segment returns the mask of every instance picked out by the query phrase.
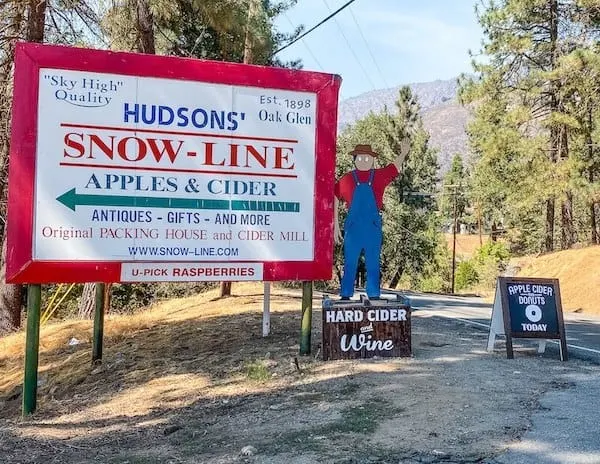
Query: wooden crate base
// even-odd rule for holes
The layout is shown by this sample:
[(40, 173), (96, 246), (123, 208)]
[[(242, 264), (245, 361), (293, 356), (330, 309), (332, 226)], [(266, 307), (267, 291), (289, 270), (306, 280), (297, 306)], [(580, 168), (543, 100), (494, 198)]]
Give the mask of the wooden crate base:
[(354, 359), (364, 359), (376, 357), (408, 357), (412, 356), (411, 341), (411, 310), (409, 305), (400, 297), (396, 300), (381, 299), (377, 300), (369, 300), (365, 296), (359, 301), (353, 301), (335, 300), (327, 298), (323, 300), (322, 311), (323, 317), (322, 346), (323, 360)]

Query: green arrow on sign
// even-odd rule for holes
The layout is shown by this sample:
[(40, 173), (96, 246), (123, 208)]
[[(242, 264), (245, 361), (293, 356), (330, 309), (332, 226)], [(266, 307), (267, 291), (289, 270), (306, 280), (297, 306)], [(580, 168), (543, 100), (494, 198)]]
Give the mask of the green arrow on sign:
[(231, 205), (231, 209), (233, 210), (265, 212), (300, 212), (300, 203), (296, 202), (263, 201), (241, 200), (232, 200)]
[(76, 193), (76, 189), (74, 188), (61, 195), (55, 199), (75, 212), (77, 206), (107, 206), (130, 207), (163, 208), (192, 209), (230, 210), (230, 200), (202, 199), (172, 198), (105, 195), (83, 194)]

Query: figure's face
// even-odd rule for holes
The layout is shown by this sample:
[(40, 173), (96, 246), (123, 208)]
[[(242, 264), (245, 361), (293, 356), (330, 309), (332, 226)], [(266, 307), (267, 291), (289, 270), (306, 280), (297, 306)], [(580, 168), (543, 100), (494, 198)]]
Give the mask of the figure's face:
[(366, 154), (360, 154), (360, 153), (355, 156), (354, 162), (357, 170), (362, 171), (366, 171), (372, 169), (374, 165), (374, 157), (370, 155)]

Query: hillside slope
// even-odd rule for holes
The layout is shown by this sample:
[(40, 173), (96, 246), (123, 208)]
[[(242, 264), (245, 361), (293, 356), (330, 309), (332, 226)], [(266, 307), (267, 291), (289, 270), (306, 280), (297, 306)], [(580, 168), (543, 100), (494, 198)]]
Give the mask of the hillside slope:
[(578, 249), (562, 251), (534, 258), (522, 258), (514, 261), (519, 268), (518, 276), (554, 278), (559, 278), (563, 307), (565, 311), (576, 311), (592, 315), (600, 315), (600, 246)]

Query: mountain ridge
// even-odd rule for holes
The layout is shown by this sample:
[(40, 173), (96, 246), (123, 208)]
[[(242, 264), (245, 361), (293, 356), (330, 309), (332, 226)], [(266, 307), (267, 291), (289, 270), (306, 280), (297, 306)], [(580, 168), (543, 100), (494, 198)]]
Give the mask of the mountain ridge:
[[(456, 78), (443, 80), (439, 79), (432, 81), (406, 84), (417, 98), (424, 126), (430, 135), (430, 146), (438, 150), (438, 160), (440, 167), (440, 176), (448, 170), (452, 157), (459, 152), (467, 162), (470, 158), (466, 129), (471, 115), (468, 109), (459, 104), (457, 100), (458, 83)], [(338, 118), (338, 132), (366, 116), (371, 112), (380, 114), (387, 107), (392, 113), (396, 112), (395, 103), (400, 89), (403, 85), (383, 89), (373, 90), (341, 101), (339, 105)]]

